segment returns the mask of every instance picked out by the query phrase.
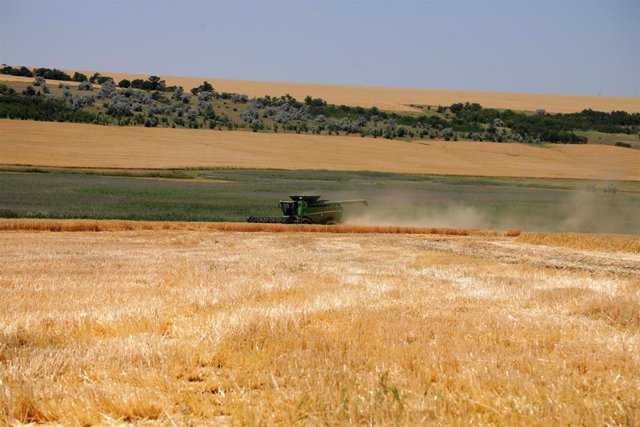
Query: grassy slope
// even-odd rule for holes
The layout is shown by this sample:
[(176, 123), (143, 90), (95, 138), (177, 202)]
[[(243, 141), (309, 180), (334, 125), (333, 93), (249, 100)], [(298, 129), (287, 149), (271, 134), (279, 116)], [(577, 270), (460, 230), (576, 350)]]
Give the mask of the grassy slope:
[[(466, 227), (535, 230), (640, 233), (640, 228), (635, 217), (640, 208), (640, 184), (632, 182), (621, 183), (617, 195), (603, 193), (607, 184), (568, 180), (552, 180), (443, 177), (373, 173), (305, 171), (215, 170), (141, 172), (150, 175), (163, 175), (169, 177), (198, 175), (198, 179), (150, 179), (146, 177), (100, 175), (98, 170), (92, 175), (60, 170), (56, 173), (0, 173), (0, 208), (5, 215), (34, 216), (61, 218), (98, 218), (202, 221), (243, 221), (250, 215), (266, 216), (279, 215), (276, 201), (296, 193), (317, 193), (329, 198), (365, 197), (371, 202), (368, 210), (353, 212), (351, 221), (359, 224)], [(588, 186), (592, 184), (597, 185), (593, 192)]]
[(593, 131), (575, 131), (576, 134), (582, 136), (587, 136), (589, 145), (590, 144), (615, 145), (616, 142), (624, 142), (630, 144), (632, 149), (640, 149), (640, 138), (636, 135), (632, 135), (621, 133), (614, 133), (616, 134)]
[[(215, 128), (219, 130), (228, 128), (231, 124), (236, 131), (252, 132), (251, 125), (245, 122), (240, 115), (247, 110), (247, 104), (237, 103), (223, 99), (212, 99), (210, 102), (214, 112), (218, 115), (223, 115), (227, 117), (228, 123), (216, 123)], [(623, 142), (631, 144), (631, 148), (640, 149), (640, 139), (637, 135), (621, 133), (615, 134), (592, 131), (572, 131), (578, 135), (587, 136), (589, 144), (613, 145), (617, 142)], [(274, 132), (274, 127), (278, 127), (278, 133), (282, 134), (287, 133), (292, 134), (296, 133), (296, 129), (287, 129), (281, 124), (277, 124), (271, 116), (262, 115), (259, 120), (264, 127), (257, 131), (270, 133)], [(438, 113), (435, 107), (416, 106), (416, 113), (404, 112), (409, 115), (416, 114), (428, 116), (436, 116), (449, 121), (453, 116), (452, 112)], [(5, 75), (0, 75), (0, 83), (7, 83), (18, 92), (22, 92), (33, 83), (32, 79), (25, 81), (8, 81)], [(94, 85), (93, 91), (78, 91), (76, 82), (64, 82), (69, 88), (71, 94), (80, 96), (95, 95), (100, 85)], [(167, 115), (162, 115), (158, 117), (167, 118), (167, 122), (159, 122), (158, 127), (174, 127), (178, 116), (174, 113)], [(409, 132), (414, 132), (413, 137), (409, 136), (399, 139), (404, 140), (415, 139), (430, 142), (431, 135), (420, 139), (417, 128), (408, 126), (402, 127)], [(83, 107), (83, 111), (94, 113), (105, 113), (105, 108), (99, 99), (94, 105)], [(290, 125), (306, 125), (309, 129), (313, 129), (318, 125), (312, 120), (301, 121), (292, 119)], [(62, 89), (52, 80), (49, 86), (50, 93), (57, 97), (62, 97)], [(366, 131), (382, 127), (369, 121), (362, 127)], [(189, 104), (184, 104), (186, 109), (197, 107), (198, 103), (197, 97), (193, 97)], [(150, 105), (141, 105), (141, 114), (145, 115), (149, 113)], [(204, 128), (210, 127), (206, 121), (200, 120), (198, 125)], [(464, 132), (458, 132), (458, 136), (461, 140), (466, 138)], [(188, 126), (187, 121), (183, 124), (177, 123), (178, 128)], [(170, 93), (162, 93), (165, 98), (170, 99)], [(327, 134), (326, 129), (321, 132)], [(356, 132), (353, 136), (359, 136)]]

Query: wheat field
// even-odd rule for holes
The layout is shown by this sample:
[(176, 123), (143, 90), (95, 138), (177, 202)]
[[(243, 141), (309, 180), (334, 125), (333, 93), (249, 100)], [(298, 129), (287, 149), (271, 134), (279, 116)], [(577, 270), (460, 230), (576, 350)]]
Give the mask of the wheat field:
[(638, 237), (618, 236), (617, 253), (608, 252), (605, 236), (584, 236), (581, 248), (574, 248), (576, 236), (533, 236), (534, 244), (498, 233), (460, 235), (231, 231), (201, 228), (148, 229), (105, 226), (103, 231), (85, 231), (78, 225), (59, 232), (47, 231), (45, 221), (19, 229), (15, 222), (0, 233), (0, 423), (199, 425), (273, 424), (356, 424), (638, 425), (640, 421), (640, 253), (634, 249)]
[[(441, 105), (446, 106), (459, 102), (476, 102), (487, 108), (509, 109), (524, 111), (533, 111), (540, 109), (555, 113), (565, 113), (578, 112), (588, 108), (607, 112), (617, 110), (632, 112), (640, 112), (640, 98), (626, 97), (614, 97), (516, 93), (406, 88), (397, 88), (320, 84), (230, 80), (213, 78), (162, 76), (167, 85), (181, 86), (188, 90), (201, 84), (206, 79), (220, 92), (243, 93), (250, 96), (261, 97), (266, 95), (277, 96), (288, 94), (301, 101), (307, 96), (325, 99), (329, 104), (357, 106), (366, 108), (375, 107), (389, 111), (416, 111), (411, 105)], [(122, 79), (147, 79), (148, 75), (124, 73), (101, 72), (101, 74), (113, 77), (116, 83)], [(34, 79), (0, 74), (0, 80), (29, 82)], [(95, 71), (82, 71), (87, 75), (92, 75)], [(67, 70), (72, 75), (75, 70)], [(72, 81), (64, 84), (77, 84)]]
[(387, 172), (448, 175), (625, 180), (640, 180), (640, 151), (601, 145), (555, 145), (539, 147), (513, 143), (422, 141), (409, 142), (357, 137), (278, 134), (224, 131), (105, 126), (13, 120), (0, 120), (0, 164), (61, 167), (114, 168), (154, 168), (227, 167), (299, 170), (320, 169), (343, 171), (365, 170)]

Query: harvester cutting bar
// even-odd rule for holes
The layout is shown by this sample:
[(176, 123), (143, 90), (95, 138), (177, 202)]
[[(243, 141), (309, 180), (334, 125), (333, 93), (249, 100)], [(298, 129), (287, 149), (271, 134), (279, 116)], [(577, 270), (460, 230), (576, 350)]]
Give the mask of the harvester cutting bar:
[(294, 222), (288, 217), (256, 217), (252, 216), (247, 219), (247, 222), (252, 223), (290, 223)]

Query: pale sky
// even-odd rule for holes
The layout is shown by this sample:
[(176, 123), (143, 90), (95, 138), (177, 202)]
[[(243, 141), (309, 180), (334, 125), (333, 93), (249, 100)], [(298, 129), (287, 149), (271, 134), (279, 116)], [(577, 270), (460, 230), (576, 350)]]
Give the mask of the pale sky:
[(523, 0), (359, 1), (303, 0), (292, 1), (96, 0), (0, 0), (0, 62), (10, 64), (153, 74), (278, 81), (518, 92), (640, 97), (640, 0)]

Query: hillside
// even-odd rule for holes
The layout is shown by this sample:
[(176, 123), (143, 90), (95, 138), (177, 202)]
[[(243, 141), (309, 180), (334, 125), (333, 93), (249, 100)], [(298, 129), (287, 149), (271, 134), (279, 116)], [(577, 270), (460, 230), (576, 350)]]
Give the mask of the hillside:
[[(168, 85), (181, 86), (188, 90), (201, 84), (203, 80), (209, 81), (217, 90), (233, 93), (243, 93), (253, 97), (290, 95), (298, 99), (303, 99), (307, 96), (324, 99), (329, 103), (339, 105), (358, 106), (366, 108), (375, 107), (388, 111), (417, 111), (411, 105), (448, 105), (460, 102), (478, 103), (487, 108), (509, 109), (523, 111), (534, 111), (540, 108), (553, 113), (568, 113), (581, 111), (589, 108), (598, 111), (608, 111), (620, 110), (630, 112), (640, 112), (640, 99), (629, 97), (613, 97), (515, 93), (405, 88), (394, 88), (342, 85), (272, 82), (222, 79), (203, 77), (188, 77), (162, 76)], [(125, 73), (101, 72), (112, 77), (117, 82), (123, 79), (146, 79), (148, 75)], [(10, 81), (31, 82), (31, 78), (2, 75), (2, 80)], [(90, 76), (95, 71), (83, 71)]]
[(205, 130), (101, 126), (82, 124), (0, 120), (0, 143), (1, 147), (0, 164), (66, 167), (125, 168), (239, 167), (248, 168), (355, 170), (426, 174), (622, 180), (640, 180), (640, 151), (597, 145), (561, 145), (537, 146), (509, 143), (422, 141), (410, 142), (368, 138), (240, 132)]
[(109, 125), (197, 129), (201, 128), (318, 135), (349, 135), (378, 138), (410, 140), (464, 140), (500, 142), (585, 144), (592, 143), (640, 149), (640, 113), (612, 112), (585, 110), (575, 113), (550, 113), (543, 109), (532, 112), (488, 108), (476, 103), (462, 102), (449, 105), (421, 105), (411, 112), (383, 111), (376, 107), (349, 106), (332, 104), (323, 99), (309, 96), (299, 100), (287, 94), (279, 97), (251, 97), (246, 94), (220, 91), (206, 81), (186, 92), (182, 86), (172, 86), (159, 76), (131, 80), (123, 79), (116, 83), (111, 76), (96, 74), (89, 76), (76, 72), (72, 76), (60, 70), (44, 68), (35, 69), (3, 67), (0, 73), (20, 73), (33, 81), (12, 81), (0, 79), (0, 118)]

